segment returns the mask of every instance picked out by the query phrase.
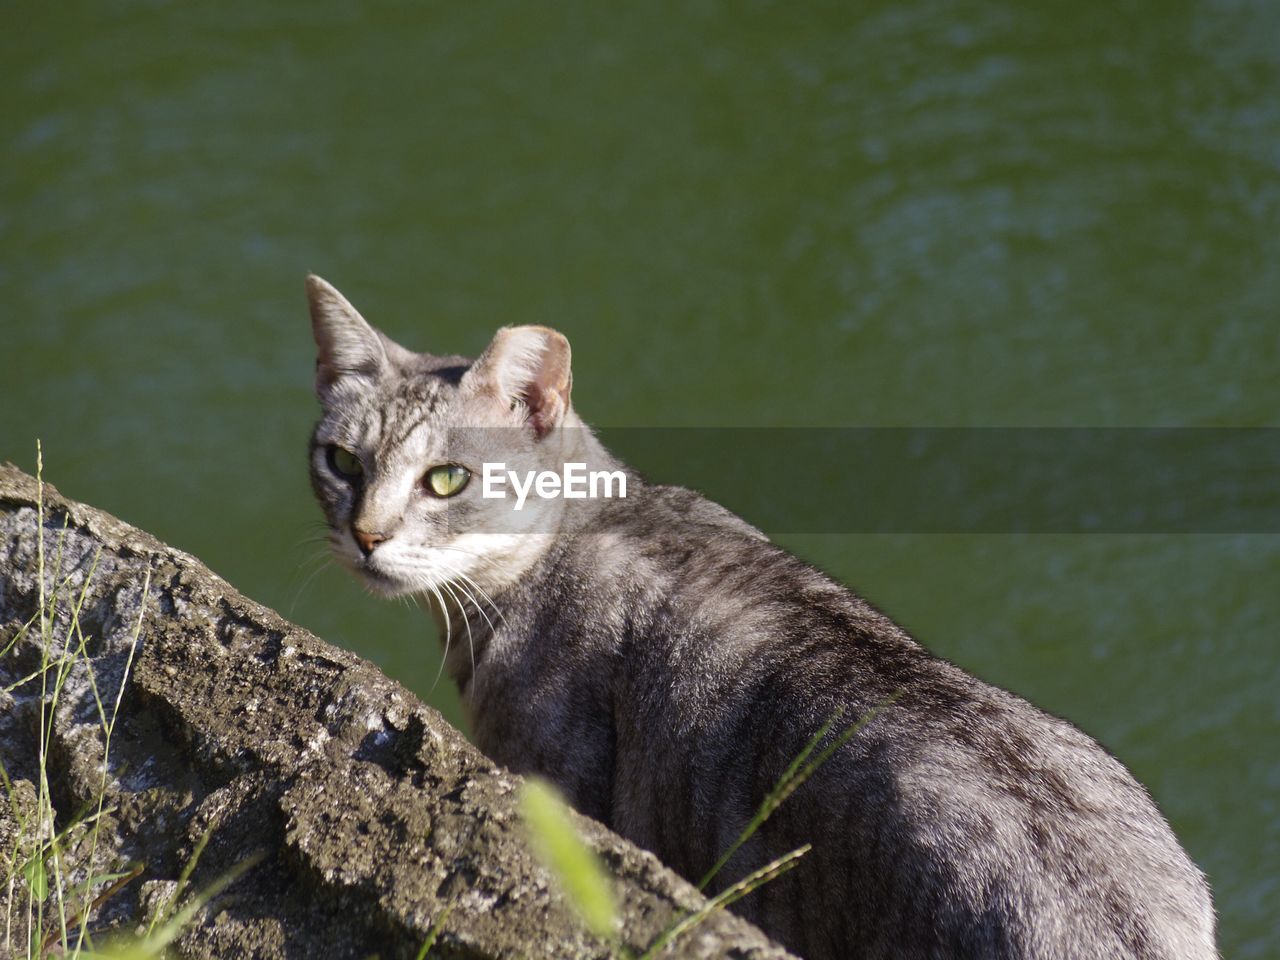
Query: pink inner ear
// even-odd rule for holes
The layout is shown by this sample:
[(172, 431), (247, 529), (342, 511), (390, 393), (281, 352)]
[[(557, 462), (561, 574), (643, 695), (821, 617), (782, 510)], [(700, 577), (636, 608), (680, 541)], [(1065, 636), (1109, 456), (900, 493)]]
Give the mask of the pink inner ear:
[(501, 328), (485, 351), (464, 376), (464, 382), (475, 392), (491, 396), (513, 411), (519, 405), (525, 408), (526, 420), (540, 439), (558, 424), (569, 410), (572, 377), (570, 363), (571, 353), (568, 341), (555, 330), (537, 325)]
[(572, 379), (570, 367), (569, 345), (565, 339), (551, 330), (543, 338), (542, 349), (533, 376), (522, 392), (521, 398), (529, 412), (528, 420), (539, 438), (545, 436), (563, 417), (568, 410)]
[(540, 439), (550, 431), (562, 417), (567, 407), (568, 385), (562, 390), (531, 385), (523, 400), (529, 412), (528, 421), (533, 427), (536, 434)]

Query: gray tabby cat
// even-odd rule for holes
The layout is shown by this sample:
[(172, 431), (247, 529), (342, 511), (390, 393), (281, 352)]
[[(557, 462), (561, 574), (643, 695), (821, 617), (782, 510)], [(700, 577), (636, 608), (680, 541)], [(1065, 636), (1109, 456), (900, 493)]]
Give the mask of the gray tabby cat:
[[(795, 756), (838, 709), (848, 721), (901, 694), (795, 793), (717, 878), (719, 888), (807, 842), (814, 847), (798, 868), (741, 901), (736, 910), (806, 958), (1216, 958), (1211, 891), (1146, 792), (1116, 759), (1076, 728), (934, 656), (864, 600), (776, 546), (748, 524), (689, 490), (647, 484), (615, 460), (583, 425), (570, 403), (570, 347), (563, 335), (542, 326), (502, 328), (478, 361), (410, 352), (371, 327), (334, 288), (313, 275), (307, 287), (318, 354), (316, 390), (324, 412), (311, 440), (311, 474), (336, 554), (376, 592), (428, 597), (451, 641), (445, 665), (463, 695), (478, 745), (502, 765), (556, 782), (575, 805), (696, 881), (726, 850)], [(523, 512), (481, 494), (481, 464), (488, 460), (522, 472), (581, 461), (591, 470), (626, 470), (626, 498), (575, 500), (530, 498)]]

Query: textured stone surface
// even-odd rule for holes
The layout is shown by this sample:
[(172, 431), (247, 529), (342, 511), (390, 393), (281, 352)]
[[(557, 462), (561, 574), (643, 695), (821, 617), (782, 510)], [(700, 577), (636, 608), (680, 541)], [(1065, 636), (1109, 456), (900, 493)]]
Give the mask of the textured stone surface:
[[(65, 500), (44, 486), (45, 595), (55, 597), (50, 652), (55, 659), (85, 643), (55, 704), (43, 698), (54, 719), (47, 763), (58, 830), (95, 805), (104, 778), (102, 729), (89, 672), (109, 717), (138, 636), (105, 771), (106, 808), (96, 850), (83, 827), (69, 832), (64, 867), (71, 884), (84, 876), (92, 856), (99, 872), (141, 862), (145, 871), (93, 911), (93, 925), (135, 929), (167, 898), (200, 837), (211, 830), (191, 882), (198, 890), (256, 855), (262, 858), (187, 927), (177, 947), (187, 957), (413, 957), (446, 904), (453, 906), (432, 955), (459, 957), (606, 957), (613, 949), (584, 932), (528, 850), (516, 807), (519, 778), (489, 762), (435, 712), (362, 659), (328, 645), (240, 594), (193, 558), (102, 512)], [(40, 606), (37, 483), (13, 466), (0, 465), (0, 652), (0, 692), (42, 667), (38, 624), (12, 643)], [(624, 916), (621, 941), (638, 953), (677, 917), (703, 903), (696, 891), (645, 853), (582, 817), (579, 829), (614, 873)], [(0, 755), (21, 809), (34, 809), (42, 696), (40, 676), (0, 694)], [(781, 958), (788, 956), (742, 920), (721, 912), (673, 948), (679, 956)], [(26, 894), (6, 876), (0, 890), (0, 952), (21, 942)], [(0, 804), (0, 871), (18, 862), (14, 814), (8, 802)], [(71, 611), (83, 594), (78, 633), (71, 629)]]

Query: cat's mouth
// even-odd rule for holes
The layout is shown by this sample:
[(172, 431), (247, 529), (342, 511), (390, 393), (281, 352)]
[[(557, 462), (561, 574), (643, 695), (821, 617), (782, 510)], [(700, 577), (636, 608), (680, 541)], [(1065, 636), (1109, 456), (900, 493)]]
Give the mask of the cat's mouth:
[[(470, 581), (471, 575), (458, 559), (448, 554), (439, 555), (439, 551), (447, 551), (453, 548), (427, 548), (410, 544), (395, 544), (381, 545), (366, 555), (356, 549), (354, 543), (336, 542), (334, 550), (343, 566), (352, 571), (371, 592), (389, 598), (429, 594), (445, 588), (459, 578)], [(453, 552), (465, 554), (469, 551), (459, 549)], [(480, 589), (479, 585), (472, 583), (473, 589)]]
[(369, 588), (375, 592), (388, 597), (396, 597), (417, 591), (417, 586), (408, 582), (402, 577), (388, 572), (379, 565), (374, 555), (354, 562), (353, 566), (358, 575), (362, 577)]

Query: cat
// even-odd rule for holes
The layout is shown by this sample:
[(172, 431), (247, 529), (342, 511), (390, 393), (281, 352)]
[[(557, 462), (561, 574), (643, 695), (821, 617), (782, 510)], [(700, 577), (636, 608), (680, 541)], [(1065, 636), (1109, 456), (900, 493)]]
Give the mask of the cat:
[[(1217, 957), (1211, 890), (1144, 789), (1115, 758), (1075, 727), (933, 655), (866, 601), (776, 545), (746, 522), (688, 489), (648, 484), (601, 446), (571, 405), (570, 344), (559, 332), (538, 325), (501, 328), (478, 360), (411, 352), (369, 325), (336, 289), (312, 275), (307, 288), (317, 353), (316, 390), (323, 412), (310, 443), (311, 476), (336, 555), (376, 593), (426, 596), (442, 625), (448, 671), (461, 692), (478, 746), (512, 771), (548, 777), (575, 805), (695, 882), (729, 847), (795, 757), (832, 717), (871, 717), (732, 858), (710, 889), (719, 890), (805, 843), (813, 846), (795, 869), (736, 903), (735, 910), (807, 960), (858, 958), (1126, 958), (1194, 960)], [(525, 471), (558, 470), (567, 462), (626, 475), (626, 497), (531, 498), (520, 513), (482, 487), (484, 462)]]

